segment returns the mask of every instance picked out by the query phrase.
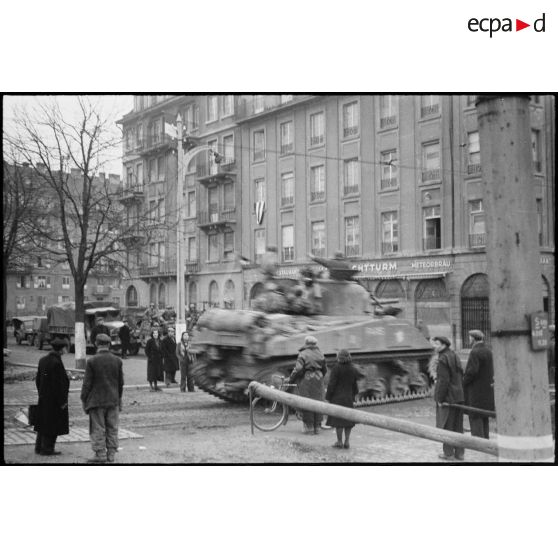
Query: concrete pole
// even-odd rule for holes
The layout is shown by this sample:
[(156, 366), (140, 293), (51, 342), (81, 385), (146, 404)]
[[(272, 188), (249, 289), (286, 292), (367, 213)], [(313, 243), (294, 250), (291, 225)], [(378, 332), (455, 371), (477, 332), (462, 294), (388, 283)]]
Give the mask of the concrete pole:
[(184, 230), (183, 207), (183, 184), (185, 168), (184, 167), (184, 150), (182, 144), (182, 120), (180, 112), (177, 117), (177, 207), (176, 254), (177, 275), (176, 298), (176, 317), (175, 332), (177, 343), (179, 343), (183, 332), (186, 331), (185, 312), (185, 279), (183, 257), (183, 245)]
[(480, 95), (477, 104), (487, 235), (486, 251), (490, 293), (490, 314), (495, 374), (495, 397), (500, 461), (529, 462), (554, 461), (554, 449), (550, 420), (550, 402), (545, 351), (533, 351), (531, 347), (529, 314), (542, 310), (542, 291), (540, 253), (537, 237), (537, 218), (533, 178), (528, 95), (488, 96)]

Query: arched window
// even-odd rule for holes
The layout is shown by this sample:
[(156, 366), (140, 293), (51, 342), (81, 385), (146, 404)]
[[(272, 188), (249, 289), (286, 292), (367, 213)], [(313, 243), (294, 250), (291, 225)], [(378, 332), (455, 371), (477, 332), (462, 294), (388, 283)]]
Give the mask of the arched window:
[(489, 286), (486, 274), (481, 273), (470, 276), (464, 283), (461, 290), (461, 327), (462, 347), (470, 347), (468, 333), (471, 329), (480, 329), (485, 335), (486, 342), (490, 342), (490, 326), (489, 303)]
[(157, 285), (154, 283), (152, 283), (150, 287), (150, 305), (151, 303), (155, 305), (157, 304)]
[(226, 282), (224, 288), (224, 293), (223, 300), (225, 308), (233, 309), (235, 305), (235, 286), (233, 281), (229, 279)]
[(415, 312), (416, 320), (421, 320), (428, 326), (431, 336), (441, 335), (451, 338), (452, 336), (450, 312), (451, 314), (451, 308), (450, 299), (445, 280), (441, 279), (424, 279), (419, 282), (415, 291)]
[(165, 283), (161, 283), (159, 286), (158, 293), (158, 305), (160, 309), (162, 309), (166, 307), (166, 287)]
[(134, 286), (130, 286), (127, 290), (126, 295), (126, 306), (131, 307), (139, 306), (138, 305), (138, 296), (136, 288)]
[(253, 302), (258, 296), (264, 292), (264, 287), (263, 283), (259, 282), (254, 284), (250, 291), (250, 295), (249, 302), (251, 308)]
[(188, 299), (190, 305), (192, 303), (197, 305), (198, 300), (197, 299), (197, 284), (194, 280), (189, 283), (189, 287), (188, 291), (189, 295)]
[(218, 306), (219, 302), (219, 289), (218, 285), (216, 281), (211, 281), (210, 285), (209, 286), (209, 301), (210, 307)]

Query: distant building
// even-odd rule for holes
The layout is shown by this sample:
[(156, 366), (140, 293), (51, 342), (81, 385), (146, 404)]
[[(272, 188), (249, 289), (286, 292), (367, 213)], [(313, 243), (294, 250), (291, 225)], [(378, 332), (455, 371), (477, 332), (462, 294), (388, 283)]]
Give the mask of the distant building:
[[(361, 272), (358, 277), (378, 298), (400, 298), (409, 320), (423, 319), (433, 335), (445, 334), (460, 347), (468, 345), (467, 330), (476, 328), (490, 335), (488, 282), (485, 250), (487, 229), (481, 180), (482, 163), (474, 95), (247, 95), (145, 96), (136, 96), (134, 109), (120, 120), (124, 135), (123, 166), (125, 179), (122, 199), (132, 220), (140, 208), (153, 207), (153, 219), (171, 224), (176, 213), (177, 161), (178, 141), (172, 130), (179, 112), (185, 124), (185, 132), (192, 143), (208, 145), (223, 157), (219, 164), (207, 153), (198, 156), (184, 171), (183, 203), (186, 299), (201, 308), (212, 306), (247, 308), (263, 287), (261, 271), (254, 265), (242, 265), (238, 255), (257, 263), (269, 245), (278, 246), (279, 274), (296, 276), (301, 267), (311, 262), (306, 255), (329, 256), (340, 250)], [(530, 103), (533, 176), (532, 187), (537, 205), (543, 299), (541, 305), (554, 322), (555, 140), (555, 99), (551, 96), (533, 95)], [(171, 225), (168, 233), (154, 243), (147, 258), (133, 251), (134, 239), (130, 238), (130, 263), (136, 270), (127, 286), (127, 305), (174, 305), (176, 293), (176, 232)]]

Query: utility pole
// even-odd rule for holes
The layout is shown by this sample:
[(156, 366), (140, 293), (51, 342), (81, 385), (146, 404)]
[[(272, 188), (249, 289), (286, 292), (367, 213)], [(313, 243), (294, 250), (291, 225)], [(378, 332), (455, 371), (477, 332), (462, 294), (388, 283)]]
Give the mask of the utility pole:
[(530, 318), (533, 313), (542, 311), (542, 290), (540, 256), (536, 223), (537, 219), (533, 178), (529, 100), (528, 95), (480, 95), (477, 102), (483, 185), (486, 205), (487, 239), (486, 252), (490, 291), (490, 317), (492, 332), (495, 379), (495, 397), (500, 461), (541, 462), (554, 460), (554, 445), (551, 432), (549, 387), (547, 374), (546, 351), (533, 350)]
[(181, 339), (182, 333), (186, 331), (185, 312), (185, 279), (183, 257), (183, 248), (182, 246), (184, 234), (183, 203), (183, 184), (185, 168), (184, 167), (184, 150), (182, 145), (183, 127), (182, 118), (179, 112), (176, 119), (177, 131), (177, 209), (176, 251), (177, 276), (176, 295), (176, 313), (177, 315), (175, 327), (176, 331), (175, 333), (177, 342)]

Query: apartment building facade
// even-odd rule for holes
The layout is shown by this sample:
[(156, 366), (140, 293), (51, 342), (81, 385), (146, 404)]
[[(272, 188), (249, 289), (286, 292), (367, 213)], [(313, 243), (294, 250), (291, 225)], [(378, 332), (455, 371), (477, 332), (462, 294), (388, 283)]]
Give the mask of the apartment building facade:
[[(361, 271), (359, 277), (377, 297), (401, 299), (407, 320), (424, 319), (433, 333), (448, 335), (459, 347), (467, 344), (466, 332), (473, 327), (489, 331), (489, 301), (485, 246), (487, 226), (484, 215), (481, 175), (482, 164), (474, 96), (404, 95), (200, 95), (151, 97), (149, 109), (136, 98), (136, 109), (121, 119), (125, 138), (152, 125), (152, 115), (160, 119), (159, 130), (174, 124), (179, 113), (192, 144), (206, 145), (223, 156), (219, 164), (207, 153), (197, 156), (184, 172), (183, 202), (186, 298), (201, 308), (214, 305), (247, 309), (263, 287), (261, 274), (255, 265), (243, 266), (237, 255), (256, 263), (269, 245), (278, 247), (280, 275), (296, 276), (302, 266), (310, 264), (309, 254), (324, 257), (340, 250)], [(537, 227), (541, 254), (542, 307), (554, 317), (554, 259), (555, 109), (553, 97), (533, 95), (530, 103), (534, 176), (532, 184), (538, 211)], [(156, 248), (158, 271), (134, 278), (129, 287), (127, 302), (175, 305), (176, 277), (176, 232), (170, 231), (164, 248)], [(143, 174), (141, 203), (151, 204), (163, 192), (167, 216), (176, 211), (177, 139), (167, 139), (165, 180), (152, 181)], [(160, 151), (137, 151), (130, 142), (124, 153), (124, 174), (133, 178), (136, 165), (150, 166)]]

